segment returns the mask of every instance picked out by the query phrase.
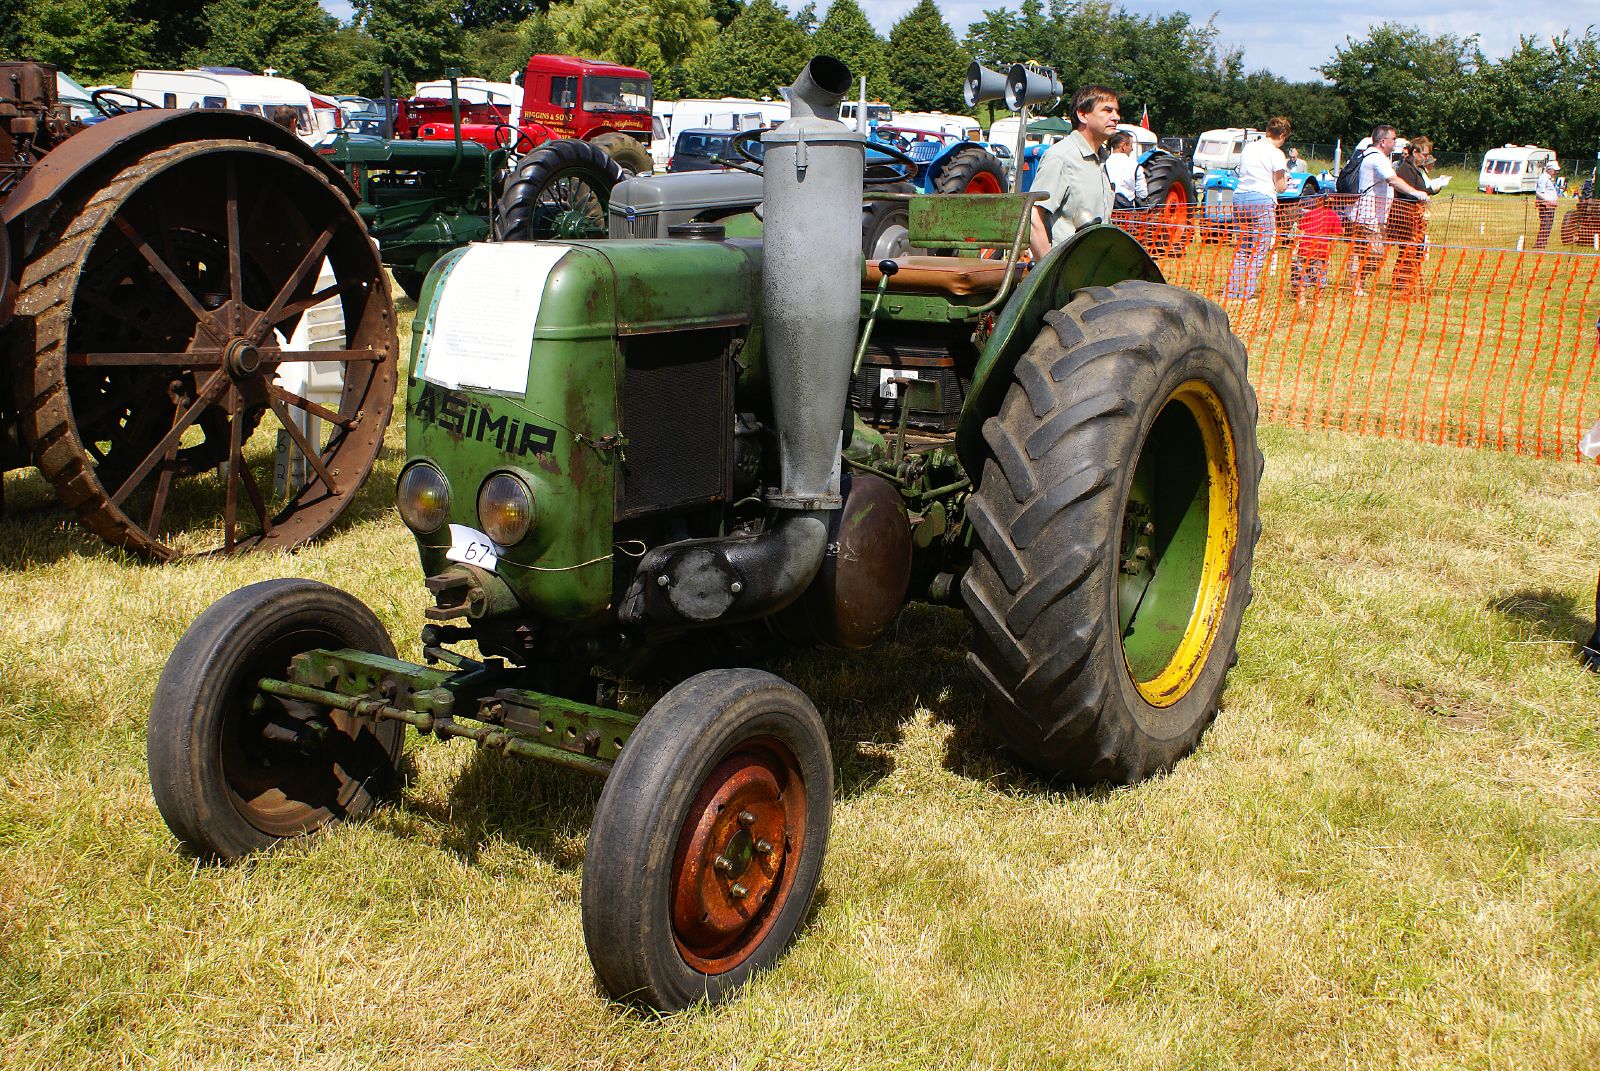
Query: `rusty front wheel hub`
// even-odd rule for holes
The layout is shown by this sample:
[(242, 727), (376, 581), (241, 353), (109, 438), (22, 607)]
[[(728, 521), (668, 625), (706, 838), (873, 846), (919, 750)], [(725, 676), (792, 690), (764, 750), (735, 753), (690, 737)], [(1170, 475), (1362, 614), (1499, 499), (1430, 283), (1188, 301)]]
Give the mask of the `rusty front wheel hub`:
[(693, 968), (711, 975), (731, 969), (757, 949), (787, 895), (794, 876), (792, 860), (797, 858), (804, 838), (804, 791), (795, 759), (787, 748), (773, 740), (769, 746), (752, 747), (725, 758), (710, 774), (687, 813), (677, 846), (672, 885), (672, 922), (679, 951)]

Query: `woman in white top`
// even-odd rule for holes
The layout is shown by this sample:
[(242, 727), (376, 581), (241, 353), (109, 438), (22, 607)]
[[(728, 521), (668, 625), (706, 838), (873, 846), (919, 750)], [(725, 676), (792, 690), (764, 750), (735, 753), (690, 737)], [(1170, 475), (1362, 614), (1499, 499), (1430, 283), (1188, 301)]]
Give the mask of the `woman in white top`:
[(1292, 129), (1288, 118), (1278, 116), (1268, 120), (1265, 136), (1248, 143), (1242, 151), (1233, 201), (1233, 218), (1239, 236), (1225, 297), (1249, 300), (1255, 299), (1260, 272), (1272, 242), (1278, 194), (1288, 187), (1288, 165), (1282, 147)]

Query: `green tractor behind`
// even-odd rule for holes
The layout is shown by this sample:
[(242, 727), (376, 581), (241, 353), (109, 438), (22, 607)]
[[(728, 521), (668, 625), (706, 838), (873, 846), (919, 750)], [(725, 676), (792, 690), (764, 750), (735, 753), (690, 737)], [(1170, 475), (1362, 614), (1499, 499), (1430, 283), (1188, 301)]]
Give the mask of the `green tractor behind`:
[(1008, 248), (1011, 258), (909, 257), (861, 268), (864, 139), (835, 118), (852, 78), (841, 62), (816, 57), (792, 87), (793, 119), (765, 134), (761, 238), (735, 238), (703, 222), (661, 239), (479, 244), (443, 256), (420, 293), (408, 389), (408, 460), (397, 484), (398, 511), (415, 536), (431, 602), (422, 638), (428, 665), (405, 663), (372, 612), (351, 595), (310, 580), (265, 581), (227, 595), (195, 620), (168, 661), (152, 703), (148, 749), (155, 798), (168, 825), (196, 853), (234, 859), (366, 810), (395, 772), (405, 727), (605, 777), (586, 848), (581, 911), (589, 955), (604, 987), (618, 998), (668, 1010), (728, 996), (791, 943), (818, 890), (831, 816), (833, 765), (821, 718), (802, 691), (760, 669), (712, 669), (682, 679), (642, 716), (615, 708), (613, 686), (668, 646), (750, 636), (861, 649), (880, 638), (908, 599), (964, 604), (975, 630), (970, 665), (988, 694), (994, 736), (1042, 776), (1125, 784), (1161, 773), (1190, 752), (1214, 717), (1249, 597), (1261, 464), (1244, 350), (1216, 305), (1168, 284), (1135, 240), (1095, 224), (1021, 274), (1030, 193), (908, 199), (911, 238), (921, 248)]

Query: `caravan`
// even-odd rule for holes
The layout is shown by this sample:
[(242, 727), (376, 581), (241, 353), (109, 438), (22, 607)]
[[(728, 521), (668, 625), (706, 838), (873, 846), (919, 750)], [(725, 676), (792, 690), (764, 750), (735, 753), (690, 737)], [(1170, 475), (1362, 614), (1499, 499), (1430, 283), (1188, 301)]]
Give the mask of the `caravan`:
[(1532, 193), (1546, 164), (1557, 157), (1553, 150), (1527, 145), (1506, 144), (1503, 148), (1492, 149), (1485, 153), (1480, 169), (1478, 187), (1480, 191), (1491, 193)]
[(274, 121), (280, 108), (288, 108), (292, 114), (296, 134), (310, 145), (323, 138), (314, 117), (312, 96), (304, 85), (289, 79), (254, 74), (236, 67), (207, 67), (182, 71), (138, 70), (133, 73), (131, 92), (159, 107), (243, 110)]

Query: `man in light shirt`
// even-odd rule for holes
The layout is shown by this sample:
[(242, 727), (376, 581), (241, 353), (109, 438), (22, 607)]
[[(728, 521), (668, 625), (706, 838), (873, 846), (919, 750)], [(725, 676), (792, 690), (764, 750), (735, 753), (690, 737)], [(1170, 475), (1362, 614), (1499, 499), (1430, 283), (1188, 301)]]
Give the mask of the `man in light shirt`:
[(1226, 299), (1255, 300), (1261, 270), (1273, 241), (1278, 195), (1288, 187), (1288, 165), (1282, 147), (1292, 129), (1287, 117), (1275, 116), (1268, 121), (1264, 136), (1250, 142), (1242, 150), (1232, 205), (1233, 220), (1238, 233), (1238, 242), (1225, 295)]
[(1534, 248), (1545, 249), (1552, 229), (1560, 193), (1556, 178), (1559, 168), (1557, 161), (1552, 158), (1546, 162), (1536, 182), (1535, 197), (1539, 220), (1538, 230)]
[(1396, 140), (1396, 128), (1385, 124), (1373, 128), (1370, 147), (1365, 151), (1357, 172), (1357, 198), (1351, 218), (1351, 235), (1357, 256), (1351, 258), (1355, 268), (1354, 289), (1356, 296), (1365, 296), (1369, 279), (1376, 273), (1386, 250), (1382, 238), (1387, 223), (1392, 190), (1402, 192), (1415, 201), (1426, 204), (1430, 199), (1428, 192), (1414, 187), (1398, 176), (1391, 160)]
[(1089, 85), (1075, 92), (1071, 107), (1072, 133), (1051, 147), (1042, 157), (1030, 190), (1048, 194), (1044, 200), (1033, 204), (1029, 247), (1035, 263), (1042, 259), (1055, 244), (1059, 244), (1092, 220), (1109, 221), (1113, 204), (1111, 185), (1105, 171), (1106, 145), (1120, 120), (1119, 97), (1105, 86)]
[(1124, 130), (1118, 130), (1107, 142), (1110, 153), (1104, 166), (1112, 186), (1115, 208), (1124, 209), (1141, 207), (1148, 195), (1146, 177), (1137, 162), (1135, 141), (1132, 135)]

